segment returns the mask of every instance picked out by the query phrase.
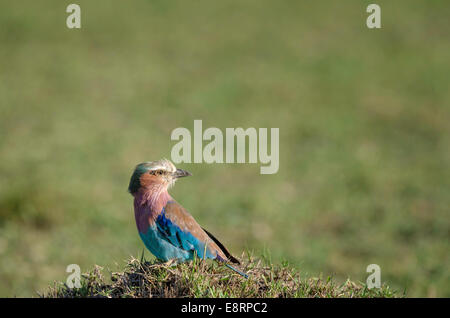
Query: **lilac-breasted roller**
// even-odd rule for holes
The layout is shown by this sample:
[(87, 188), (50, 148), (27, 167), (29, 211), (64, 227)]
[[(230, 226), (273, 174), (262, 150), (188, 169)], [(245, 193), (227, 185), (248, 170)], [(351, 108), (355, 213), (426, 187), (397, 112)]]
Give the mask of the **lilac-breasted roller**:
[(195, 254), (202, 259), (206, 258), (217, 260), (244, 277), (249, 277), (227, 263), (229, 262), (239, 264), (238, 260), (230, 254), (224, 246), (210, 233), (201, 227), (187, 211), (169, 195), (168, 188), (173, 185), (178, 178), (190, 176), (189, 172), (175, 167), (169, 160), (164, 159), (158, 161), (141, 163), (137, 165), (131, 177), (128, 190), (134, 197), (134, 209), (136, 222), (139, 234), (145, 245), (158, 259), (165, 261), (183, 262), (193, 259)]

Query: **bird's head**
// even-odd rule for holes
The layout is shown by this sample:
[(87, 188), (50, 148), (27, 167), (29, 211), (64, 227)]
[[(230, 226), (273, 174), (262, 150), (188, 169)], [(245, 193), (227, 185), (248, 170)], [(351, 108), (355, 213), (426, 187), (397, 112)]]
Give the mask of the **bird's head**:
[(173, 163), (166, 159), (150, 162), (145, 162), (137, 165), (131, 177), (128, 190), (131, 194), (137, 193), (141, 188), (152, 191), (157, 191), (166, 190), (175, 183), (176, 180), (181, 177), (191, 176), (191, 173), (181, 169), (177, 169)]

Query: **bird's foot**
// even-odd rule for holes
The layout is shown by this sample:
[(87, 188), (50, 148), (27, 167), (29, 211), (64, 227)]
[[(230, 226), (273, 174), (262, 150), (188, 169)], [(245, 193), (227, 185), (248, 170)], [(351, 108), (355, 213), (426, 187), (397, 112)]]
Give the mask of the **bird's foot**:
[(164, 266), (170, 267), (174, 267), (178, 264), (178, 260), (176, 259), (171, 259), (168, 261), (163, 263)]

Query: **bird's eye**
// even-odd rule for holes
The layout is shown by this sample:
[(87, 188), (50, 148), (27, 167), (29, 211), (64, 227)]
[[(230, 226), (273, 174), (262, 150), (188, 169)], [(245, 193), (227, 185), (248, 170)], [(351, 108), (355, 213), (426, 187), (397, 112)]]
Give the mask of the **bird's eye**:
[(158, 175), (162, 175), (163, 173), (163, 171), (162, 170), (158, 170), (157, 173)]

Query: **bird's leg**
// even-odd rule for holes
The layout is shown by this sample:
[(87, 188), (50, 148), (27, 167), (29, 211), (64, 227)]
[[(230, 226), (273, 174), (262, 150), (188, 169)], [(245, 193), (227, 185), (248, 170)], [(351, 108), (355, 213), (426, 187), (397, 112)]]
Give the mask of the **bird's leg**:
[(163, 263), (164, 266), (170, 267), (174, 267), (178, 264), (178, 260), (176, 259), (171, 259), (168, 261)]

